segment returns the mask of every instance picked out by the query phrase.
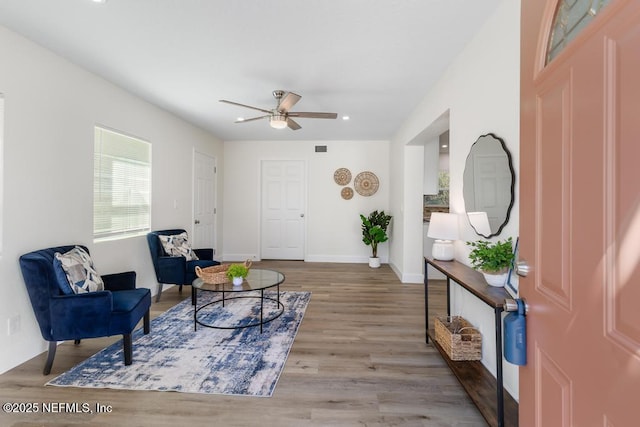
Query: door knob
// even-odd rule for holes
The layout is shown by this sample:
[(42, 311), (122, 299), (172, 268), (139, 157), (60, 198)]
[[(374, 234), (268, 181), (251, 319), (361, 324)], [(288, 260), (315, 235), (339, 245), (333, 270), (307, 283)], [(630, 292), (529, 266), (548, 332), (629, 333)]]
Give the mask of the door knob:
[(503, 307), (504, 311), (509, 312), (517, 311), (518, 308), (517, 303), (514, 299), (505, 299), (504, 302)]
[(196, 219), (194, 222), (196, 225), (200, 224), (200, 221)]
[[(507, 312), (513, 312), (518, 311), (519, 307), (518, 304), (518, 300), (512, 299), (505, 299), (503, 305), (503, 310)], [(527, 314), (529, 310), (529, 307), (525, 299), (520, 299), (520, 300), (523, 305), (524, 310), (524, 314)]]
[(528, 264), (526, 260), (520, 260), (516, 262), (515, 270), (518, 275), (522, 277), (526, 277), (532, 270), (532, 269)]
[(300, 216), (302, 218), (304, 218), (305, 214), (304, 216), (304, 213), (301, 213)]

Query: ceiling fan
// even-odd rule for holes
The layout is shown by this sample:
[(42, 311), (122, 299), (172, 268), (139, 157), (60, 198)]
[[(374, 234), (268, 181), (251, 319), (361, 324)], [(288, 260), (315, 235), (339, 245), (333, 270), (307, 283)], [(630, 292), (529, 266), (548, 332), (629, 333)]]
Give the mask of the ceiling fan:
[(297, 130), (302, 127), (292, 118), (312, 118), (333, 119), (337, 119), (337, 113), (311, 112), (293, 112), (289, 110), (301, 99), (301, 96), (292, 92), (286, 92), (282, 90), (274, 90), (272, 93), (277, 102), (277, 106), (271, 110), (264, 109), (226, 100), (219, 100), (221, 102), (260, 111), (268, 114), (247, 119), (239, 119), (234, 123), (241, 123), (268, 118), (271, 127), (277, 129), (283, 129), (287, 127), (293, 130)]

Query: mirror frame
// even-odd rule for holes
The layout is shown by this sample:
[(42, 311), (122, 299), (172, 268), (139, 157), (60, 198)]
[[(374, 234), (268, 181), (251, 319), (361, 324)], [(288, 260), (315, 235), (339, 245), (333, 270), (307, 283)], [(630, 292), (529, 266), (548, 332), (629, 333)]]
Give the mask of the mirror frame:
[[(465, 161), (465, 168), (463, 172), (463, 200), (465, 204), (465, 215), (471, 227), (477, 235), (486, 238), (490, 238), (496, 236), (498, 236), (509, 221), (511, 212), (515, 199), (515, 172), (513, 166), (512, 157), (510, 152), (507, 148), (503, 139), (492, 133), (488, 133), (483, 135), (480, 135), (472, 145)], [(474, 147), (479, 140), (485, 137), (492, 137), (498, 142), (499, 142), (502, 149), (506, 155), (508, 167), (511, 175), (510, 196), (510, 203), (506, 210), (504, 220), (499, 227), (497, 231), (493, 232), (493, 229), (490, 235), (485, 235), (478, 232), (469, 219), (468, 212), (466, 208), (466, 200), (464, 200), (464, 172), (466, 171), (468, 162)]]

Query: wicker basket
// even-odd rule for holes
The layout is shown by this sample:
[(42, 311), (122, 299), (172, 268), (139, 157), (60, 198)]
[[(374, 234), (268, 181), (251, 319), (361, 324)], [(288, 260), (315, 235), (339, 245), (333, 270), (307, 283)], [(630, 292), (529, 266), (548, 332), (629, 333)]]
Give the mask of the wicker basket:
[[(195, 272), (197, 276), (202, 279), (205, 283), (212, 284), (219, 284), (226, 283), (232, 281), (226, 276), (227, 271), (231, 264), (222, 264), (220, 265), (212, 266), (204, 268), (201, 268), (198, 266), (195, 267)], [(252, 261), (248, 259), (244, 263), (245, 268), (250, 268), (252, 264)]]
[(454, 316), (450, 317), (437, 317), (435, 320), (435, 339), (445, 351), (449, 358), (454, 361), (460, 361), (481, 360), (482, 356), (482, 335), (478, 330), (465, 319), (460, 316)]
[(230, 281), (226, 275), (227, 270), (231, 264), (223, 264), (221, 265), (212, 266), (204, 268), (201, 268), (198, 266), (195, 267), (195, 272), (197, 276), (202, 279), (205, 283), (214, 284), (221, 284)]

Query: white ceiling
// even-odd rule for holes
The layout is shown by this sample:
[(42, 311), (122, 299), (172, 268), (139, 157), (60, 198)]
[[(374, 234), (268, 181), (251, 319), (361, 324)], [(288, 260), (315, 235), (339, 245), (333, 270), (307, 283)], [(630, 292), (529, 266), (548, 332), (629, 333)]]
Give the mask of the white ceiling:
[[(0, 23), (85, 68), (207, 130), (224, 140), (389, 140), (451, 62), (502, 0), (109, 0), (103, 5), (87, 0), (0, 0)], [(267, 109), (275, 108), (275, 101), (271, 94), (274, 89), (282, 89), (303, 95), (293, 111), (337, 112), (338, 120), (299, 119), (302, 130), (271, 130), (266, 120), (235, 124), (236, 117), (251, 118), (262, 113), (218, 102), (226, 99)], [(351, 116), (349, 121), (340, 120), (343, 115)]]

